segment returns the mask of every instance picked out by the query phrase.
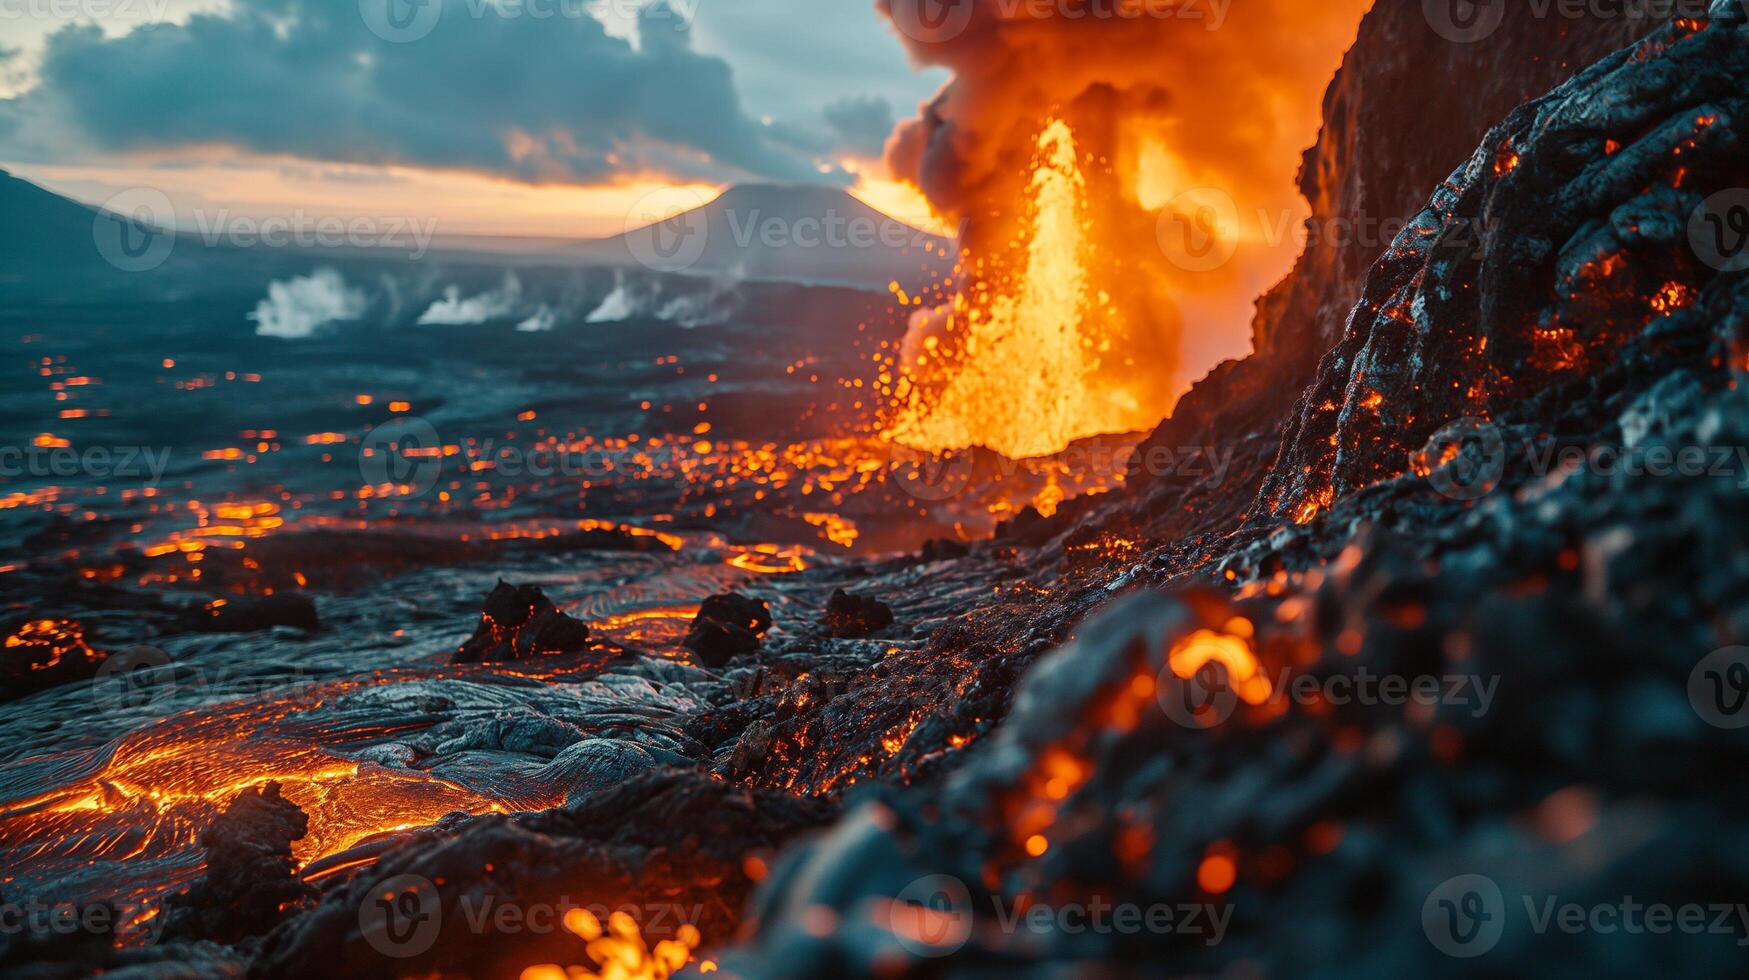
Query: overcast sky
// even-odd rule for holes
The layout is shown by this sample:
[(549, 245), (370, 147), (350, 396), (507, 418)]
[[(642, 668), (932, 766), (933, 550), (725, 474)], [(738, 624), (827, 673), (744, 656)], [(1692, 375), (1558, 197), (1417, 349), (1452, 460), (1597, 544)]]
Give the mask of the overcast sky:
[(617, 0), (0, 0), (0, 166), (89, 201), (135, 186), (156, 187), (192, 207), (276, 214), (298, 206), (351, 215), (390, 208), (444, 218), (455, 233), (590, 233), (614, 231), (627, 199), (666, 184), (705, 188), (747, 181), (810, 181), (871, 186), (884, 133), (942, 85), (944, 73), (916, 71), (869, 0)]

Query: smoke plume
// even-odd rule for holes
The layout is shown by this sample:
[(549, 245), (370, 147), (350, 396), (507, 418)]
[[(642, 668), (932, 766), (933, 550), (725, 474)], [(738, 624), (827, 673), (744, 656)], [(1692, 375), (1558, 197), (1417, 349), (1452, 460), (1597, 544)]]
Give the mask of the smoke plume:
[(1166, 414), (1182, 389), (1220, 358), (1245, 353), (1252, 300), (1286, 271), (1299, 249), (1301, 224), (1308, 213), (1294, 180), (1301, 154), (1315, 139), (1321, 97), (1370, 0), (959, 0), (876, 0), (917, 62), (949, 68), (955, 76), (916, 116), (897, 125), (884, 152), (892, 175), (916, 184), (945, 219), (963, 224), (969, 262), (961, 293), (991, 265), (1014, 269), (1028, 232), (1025, 205), (1041, 134), (1053, 119), (1068, 124), (1081, 157), (1086, 189), (1082, 212), (1093, 253), (1087, 260), (1092, 288), (1111, 297), (1113, 335), (1100, 338), (1125, 348), (1127, 365), (1105, 358), (1155, 421)]

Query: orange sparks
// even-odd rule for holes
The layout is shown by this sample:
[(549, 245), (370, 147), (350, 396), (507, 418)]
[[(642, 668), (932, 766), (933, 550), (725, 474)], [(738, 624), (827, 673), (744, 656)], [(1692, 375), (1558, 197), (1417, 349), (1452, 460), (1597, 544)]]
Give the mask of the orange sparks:
[(1236, 881), (1237, 869), (1235, 860), (1224, 845), (1215, 845), (1204, 858), (1197, 869), (1197, 882), (1199, 887), (1208, 894), (1217, 895), (1223, 894), (1230, 890)]
[(1683, 283), (1672, 281), (1664, 284), (1658, 292), (1650, 299), (1649, 304), (1655, 312), (1667, 315), (1692, 306), (1696, 298), (1694, 290)]

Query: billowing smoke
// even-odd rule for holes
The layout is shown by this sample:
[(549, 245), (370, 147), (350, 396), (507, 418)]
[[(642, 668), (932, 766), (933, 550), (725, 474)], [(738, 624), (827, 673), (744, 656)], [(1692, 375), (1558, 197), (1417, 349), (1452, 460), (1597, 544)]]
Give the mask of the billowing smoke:
[(613, 288), (584, 320), (591, 324), (615, 323), (644, 318), (660, 320), (686, 327), (704, 326), (729, 321), (741, 307), (742, 299), (738, 282), (730, 276), (707, 281), (684, 277), (639, 276), (615, 268)]
[(1252, 300), (1287, 269), (1298, 250), (1297, 231), (1306, 214), (1294, 180), (1301, 153), (1315, 138), (1322, 95), (1370, 0), (1015, 0), (876, 0), (918, 62), (949, 68), (955, 76), (917, 116), (898, 125), (885, 150), (893, 176), (915, 182), (945, 219), (963, 223), (972, 269), (960, 289), (974, 286), (980, 263), (1013, 268), (1026, 232), (1024, 207), (1041, 134), (1053, 118), (1069, 125), (1087, 181), (1082, 215), (1095, 253), (1086, 260), (1094, 289), (1110, 296), (1119, 335), (1101, 339), (1125, 347), (1127, 382), (1157, 415), (1164, 415), (1185, 385), (1221, 358), (1245, 352)]
[(512, 317), (517, 313), (522, 303), (523, 285), (514, 273), (507, 270), (500, 287), (464, 298), (460, 288), (454, 285), (446, 287), (443, 297), (430, 305), (417, 320), (418, 325), (474, 325)]
[(296, 339), (308, 337), (321, 327), (334, 323), (357, 320), (366, 314), (367, 301), (363, 291), (348, 286), (340, 273), (333, 268), (323, 267), (304, 277), (294, 277), (287, 281), (273, 281), (268, 288), (268, 294), (247, 317), (257, 323), (257, 335)]

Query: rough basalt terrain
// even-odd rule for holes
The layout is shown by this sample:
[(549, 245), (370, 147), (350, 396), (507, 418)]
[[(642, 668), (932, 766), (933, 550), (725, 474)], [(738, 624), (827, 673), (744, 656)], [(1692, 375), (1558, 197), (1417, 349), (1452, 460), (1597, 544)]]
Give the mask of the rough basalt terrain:
[[(1530, 973), (1726, 975), (1736, 968), (1748, 927), (1734, 919), (1707, 936), (1668, 930), (1608, 936), (1533, 926), (1546, 902), (1730, 905), (1749, 890), (1743, 795), (1728, 775), (1749, 753), (1744, 732), (1708, 715), (1706, 657), (1746, 635), (1749, 398), (1737, 386), (1749, 284), (1712, 263), (1690, 242), (1690, 218), (1748, 164), (1738, 124), (1749, 66), (1749, 32), (1740, 6), (1720, 3), (1712, 20), (1674, 23), (1512, 113), (1444, 184), (1371, 272), (1345, 331), (1298, 403), (1247, 530), (1206, 553), (1195, 575), (1174, 555), (1153, 555), (1112, 583), (1141, 593), (1077, 627), (1075, 639), (1026, 671), (1007, 719), (934, 787), (872, 794), (826, 839), (795, 854), (760, 900), (756, 936), (729, 964), (747, 975), (1051, 975), (1096, 964), (1115, 974), (1203, 974), (1245, 964), (1262, 974), (1465, 975), (1498, 963)], [(1246, 635), (1270, 696), (1233, 699), (1249, 664), (1199, 690), (1166, 656), (1199, 630)], [(1166, 930), (1002, 926), (1005, 910), (1063, 907), (1207, 908), (1207, 920)], [(1467, 875), (1484, 876), (1499, 893), (1478, 911), (1506, 920), (1485, 961), (1444, 955), (1435, 938), (1447, 902), (1467, 901)], [(1370, 675), (1439, 684), (1438, 698), (1354, 697)], [(810, 938), (806, 911), (820, 903), (867, 927)]]

